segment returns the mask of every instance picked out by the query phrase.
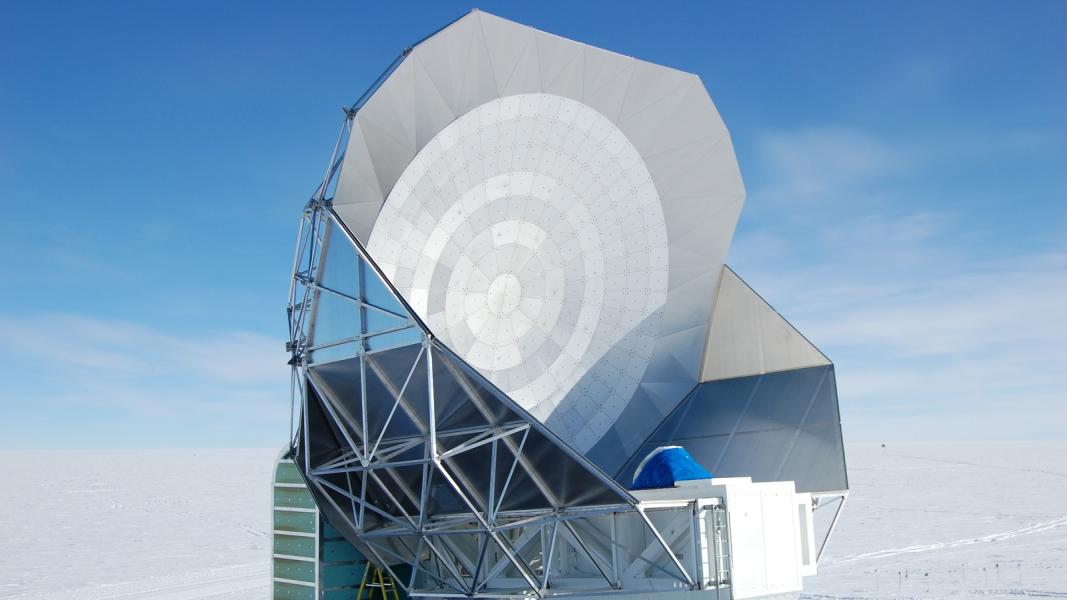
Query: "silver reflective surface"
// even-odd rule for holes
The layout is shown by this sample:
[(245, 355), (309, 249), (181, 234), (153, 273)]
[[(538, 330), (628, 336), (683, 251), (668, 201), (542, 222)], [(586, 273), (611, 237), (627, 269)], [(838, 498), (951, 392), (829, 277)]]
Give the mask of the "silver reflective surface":
[(618, 481), (628, 481), (642, 458), (657, 447), (670, 444), (681, 445), (703, 466), (717, 477), (749, 476), (758, 481), (792, 480), (801, 492), (836, 492), (848, 489), (833, 365), (827, 365), (703, 383), (671, 414), (617, 473)]
[(733, 271), (724, 265), (711, 323), (704, 359), (703, 382), (829, 364), (829, 360), (810, 342)]
[(591, 47), (475, 11), (424, 41), (410, 51), (354, 115), (334, 200), (337, 213), (383, 267), (415, 312), (449, 348), (575, 447), (593, 457), (629, 455), (699, 381), (705, 341), (720, 270), (745, 196), (729, 135), (698, 77)]

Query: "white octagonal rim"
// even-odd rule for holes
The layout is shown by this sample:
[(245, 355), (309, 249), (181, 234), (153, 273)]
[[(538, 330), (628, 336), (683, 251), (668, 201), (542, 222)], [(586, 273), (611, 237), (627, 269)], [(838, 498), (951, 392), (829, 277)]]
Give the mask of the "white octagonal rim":
[[(467, 338), (449, 346), (510, 395), (533, 383), (528, 375), (502, 374), (531, 356), (529, 370), (551, 371), (543, 356), (520, 343), (537, 328), (560, 348), (556, 360), (573, 359), (574, 373), (526, 390), (532, 400), (520, 403), (591, 459), (633, 451), (698, 381), (717, 281), (745, 194), (728, 133), (698, 77), (606, 51), (474, 11), (414, 47), (362, 106), (353, 120), (333, 204), (338, 213), (379, 263), (396, 265), (389, 278), (442, 340), (462, 329), (490, 328), (472, 337), (493, 340), (491, 360)], [(511, 98), (559, 98), (560, 106), (584, 107), (578, 115), (598, 115), (637, 156), (624, 169), (641, 163), (660, 217), (645, 204), (644, 215), (608, 215), (622, 219), (621, 232), (642, 232), (636, 239), (666, 237), (663, 251), (646, 265), (630, 264), (616, 274), (598, 270), (596, 249), (634, 246), (634, 239), (612, 234), (594, 242), (563, 247), (543, 242), (565, 235), (506, 202), (487, 201), (500, 187), (535, 185), (545, 169), (522, 160), (490, 174), (469, 166), (486, 161), (476, 153), (492, 147), (492, 159), (501, 160), (500, 148), (516, 141), (477, 137), (477, 143), (438, 163), (464, 166), (466, 178), (443, 168), (419, 178), (436, 186), (430, 194), (404, 189), (403, 174), (417, 172), (433, 151), (431, 140), (446, 146), (450, 133), (477, 121), (471, 114), (483, 105), (507, 109)], [(378, 239), (419, 239), (410, 246), (429, 248), (430, 255), (450, 251), (437, 229), (471, 227), (470, 243), (492, 254), (494, 235), (511, 239), (510, 253), (537, 248), (523, 264), (529, 272), (485, 275), (493, 266), (442, 254), (438, 264), (449, 264), (449, 279), (459, 270), (477, 281), (453, 284), (411, 256), (391, 262)], [(566, 353), (576, 335), (554, 337), (551, 322), (596, 329), (589, 321), (586, 285), (603, 288), (600, 312), (610, 306), (631, 313), (618, 322), (643, 324), (607, 335), (589, 334), (589, 345), (577, 357)], [(581, 127), (565, 128), (558, 134), (536, 128), (516, 132), (519, 146), (567, 148)], [(591, 224), (607, 221), (604, 202), (581, 197), (588, 187), (571, 194), (587, 214), (568, 213), (571, 230), (601, 231)], [(421, 219), (413, 209), (404, 220), (391, 217), (393, 198), (416, 197), (429, 209)], [(635, 282), (658, 293), (643, 299), (640, 310), (626, 308), (625, 286)], [(565, 296), (560, 303), (534, 305), (554, 284)], [(484, 214), (449, 215), (449, 207), (480, 204)], [(581, 256), (580, 268), (555, 269), (552, 261)], [(612, 368), (600, 373), (582, 359), (606, 362)], [(607, 399), (605, 410), (588, 412), (596, 398)], [(438, 319), (429, 312), (434, 301), (445, 307)], [(485, 308), (472, 290), (485, 285)], [(490, 303), (510, 318), (492, 317)], [(531, 291), (526, 281), (537, 281), (542, 290)], [(479, 127), (492, 110), (477, 114)], [(630, 393), (623, 378), (636, 377)], [(563, 396), (549, 402), (553, 388)], [(622, 343), (636, 335), (641, 343)], [(650, 229), (647, 220), (663, 222)], [(640, 200), (629, 206), (640, 212)], [(516, 280), (494, 280), (508, 274)]]

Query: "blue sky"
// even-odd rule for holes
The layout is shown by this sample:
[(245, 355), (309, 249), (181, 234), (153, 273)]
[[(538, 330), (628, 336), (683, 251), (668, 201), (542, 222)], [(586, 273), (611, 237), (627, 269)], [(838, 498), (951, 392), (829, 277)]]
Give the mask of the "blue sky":
[[(480, 8), (561, 35), (700, 74), (731, 131), (749, 194), (729, 259), (734, 269), (835, 360), (848, 441), (1063, 438), (1067, 427), (1067, 100), (1067, 3), (1011, 2), (617, 3), (609, 10), (575, 2), (485, 3)], [(0, 448), (203, 446), (275, 446), (284, 443), (289, 420), (284, 311), (296, 218), (323, 170), (341, 121), (340, 107), (353, 101), (401, 49), (471, 8), (458, 3), (204, 2), (71, 3), (35, 2), (0, 6), (0, 282), (0, 330), (7, 341), (0, 351)]]

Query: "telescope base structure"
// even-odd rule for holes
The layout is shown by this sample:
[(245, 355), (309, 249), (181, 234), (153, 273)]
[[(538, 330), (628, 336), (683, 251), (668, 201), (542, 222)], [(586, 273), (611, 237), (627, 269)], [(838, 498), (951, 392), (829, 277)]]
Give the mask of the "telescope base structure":
[(491, 598), (682, 593), (715, 594), (717, 598), (751, 598), (800, 592), (802, 576), (814, 573), (816, 559), (810, 494), (797, 494), (793, 482), (752, 483), (747, 477), (688, 481), (675, 487), (630, 492), (578, 453), (433, 337), (326, 201), (309, 204), (302, 226), (290, 305), (294, 384), (301, 407), (301, 421), (294, 432), (292, 461), (322, 518), (354, 549), (381, 568), (410, 596)]
[[(634, 492), (639, 502), (630, 510), (607, 511), (594, 517), (568, 521), (547, 519), (505, 530), (517, 547), (532, 546), (534, 563), (544, 565), (539, 573), (545, 583), (540, 596), (566, 596), (575, 600), (607, 596), (621, 600), (650, 600), (666, 593), (675, 600), (794, 598), (800, 593), (802, 576), (815, 574), (811, 495), (794, 492), (792, 482), (753, 483), (747, 478), (720, 478), (685, 482), (677, 487)], [(371, 567), (358, 550), (322, 519), (293, 462), (284, 456), (277, 463), (274, 482), (273, 598), (277, 600), (358, 600), (358, 585), (364, 571)], [(481, 561), (488, 571), (494, 565), (498, 574), (485, 582), (481, 597), (536, 597), (525, 591), (526, 582), (500, 568), (508, 558), (488, 551)], [(681, 562), (696, 578), (697, 586), (692, 590), (653, 560), (661, 554), (658, 540), (650, 539), (644, 518), (652, 522)], [(416, 597), (468, 597), (441, 589), (410, 589)], [(474, 541), (458, 533), (475, 523), (452, 522), (458, 534), (450, 544), (457, 549)], [(409, 565), (388, 565), (396, 573), (411, 573)], [(625, 548), (639, 548), (639, 554), (626, 553)], [(403, 589), (412, 579), (395, 582)]]
[[(816, 567), (848, 492), (833, 363), (724, 263), (745, 194), (729, 134), (698, 76), (587, 46), (474, 10), (404, 51), (346, 113), (330, 162), (301, 219), (289, 296), (289, 364), (292, 368), (291, 461), (323, 523), (412, 596), (482, 598), (691, 596), (741, 598), (795, 596)], [(680, 445), (707, 471), (634, 485), (671, 487), (629, 491), (630, 475), (653, 448)], [(824, 540), (815, 545), (812, 510), (837, 505)], [(308, 575), (307, 566), (283, 557), (282, 576)], [(710, 472), (724, 477), (671, 485)]]

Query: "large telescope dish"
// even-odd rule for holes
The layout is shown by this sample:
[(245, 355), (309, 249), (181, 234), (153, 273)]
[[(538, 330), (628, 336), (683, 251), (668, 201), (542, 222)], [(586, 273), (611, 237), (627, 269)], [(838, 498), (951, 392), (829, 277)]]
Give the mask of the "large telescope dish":
[(700, 381), (705, 341), (722, 266), (745, 195), (728, 133), (698, 76), (595, 48), (476, 11), (445, 28), (410, 50), (355, 114), (334, 200), (335, 210), (436, 337), (573, 447), (608, 469), (617, 468)]
[[(294, 401), (299, 403), (291, 456), (319, 512), (346, 540), (415, 596), (521, 598), (700, 591), (739, 598), (774, 597), (800, 589), (801, 576), (812, 574), (830, 531), (816, 549), (812, 508), (848, 495), (833, 363), (723, 262), (745, 195), (729, 135), (699, 78), (473, 11), (405, 51), (347, 113), (328, 172), (302, 214), (288, 307)], [(646, 477), (647, 456), (677, 446), (668, 476)]]

